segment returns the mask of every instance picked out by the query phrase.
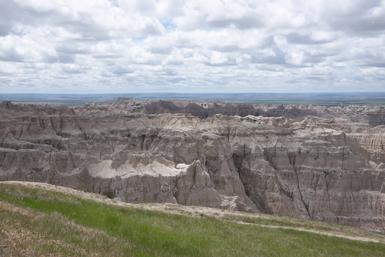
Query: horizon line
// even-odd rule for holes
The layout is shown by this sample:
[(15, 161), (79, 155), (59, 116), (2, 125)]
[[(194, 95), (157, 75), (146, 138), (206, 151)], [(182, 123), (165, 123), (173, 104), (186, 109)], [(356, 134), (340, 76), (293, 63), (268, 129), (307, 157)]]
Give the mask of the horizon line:
[(60, 92), (49, 92), (45, 93), (39, 92), (8, 92), (6, 93), (0, 92), (0, 95), (108, 95), (143, 94), (178, 94), (182, 95), (193, 94), (202, 94), (200, 95), (209, 94), (224, 94), (222, 95), (230, 94), (228, 95), (235, 94), (293, 94), (340, 94), (363, 93), (385, 93), (385, 89), (384, 91), (300, 91), (296, 92), (290, 91), (291, 92), (285, 91), (262, 91), (258, 92), (252, 91), (242, 92), (244, 91), (232, 92), (183, 92), (173, 91), (161, 92), (157, 91), (149, 92), (123, 92), (117, 93), (97, 92), (93, 93), (85, 92), (76, 92), (70, 93), (64, 92), (66, 93)]

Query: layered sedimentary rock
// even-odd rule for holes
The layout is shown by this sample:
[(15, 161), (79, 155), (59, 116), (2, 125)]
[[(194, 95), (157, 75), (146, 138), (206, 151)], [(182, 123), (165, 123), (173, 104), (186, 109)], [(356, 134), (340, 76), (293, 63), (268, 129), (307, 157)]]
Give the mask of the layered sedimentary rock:
[(30, 105), (16, 105), (8, 102), (0, 104), (0, 180), (24, 180), (46, 182), (99, 193), (128, 202), (166, 202), (190, 205), (197, 205), (308, 218), (358, 225), (370, 229), (379, 229), (385, 210), (385, 129), (383, 125), (383, 108), (378, 106), (348, 106), (344, 107), (244, 105), (217, 103), (165, 102), (152, 102), (122, 99), (113, 103), (87, 105), (79, 107), (61, 107)]

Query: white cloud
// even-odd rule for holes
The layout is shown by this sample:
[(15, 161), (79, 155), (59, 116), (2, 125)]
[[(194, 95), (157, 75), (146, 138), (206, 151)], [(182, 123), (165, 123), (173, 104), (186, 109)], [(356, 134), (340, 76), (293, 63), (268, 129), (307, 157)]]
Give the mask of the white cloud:
[(312, 0), (256, 0), (88, 0), (0, 0), (0, 92), (31, 91), (67, 92), (72, 90), (101, 92), (121, 91), (205, 91), (226, 90), (230, 91), (317, 90), (372, 90), (385, 89), (383, 82), (385, 78), (385, 0)]

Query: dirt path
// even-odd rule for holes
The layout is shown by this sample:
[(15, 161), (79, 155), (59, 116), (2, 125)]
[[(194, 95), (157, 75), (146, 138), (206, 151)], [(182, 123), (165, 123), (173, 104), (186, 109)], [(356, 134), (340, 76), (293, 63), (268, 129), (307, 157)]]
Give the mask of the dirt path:
[[(262, 214), (254, 214), (204, 207), (192, 206), (188, 206), (166, 203), (146, 203), (140, 204), (128, 203), (110, 199), (101, 195), (97, 194), (80, 191), (74, 189), (42, 183), (15, 181), (4, 181), (0, 183), (1, 184), (20, 185), (57, 192), (59, 192), (75, 196), (82, 198), (116, 206), (136, 208), (148, 210), (162, 211), (168, 213), (196, 216), (205, 216), (218, 218), (233, 217), (258, 218), (265, 219), (271, 219), (271, 216)], [(267, 225), (235, 220), (226, 219), (226, 221), (233, 222), (244, 225), (249, 225), (262, 227), (272, 229), (279, 229), (299, 231), (317, 234), (326, 236), (330, 236), (352, 240), (366, 242), (384, 243), (385, 239), (383, 240), (363, 236), (347, 235), (341, 232), (325, 231), (300, 227), (276, 225)]]
[(266, 228), (277, 229), (291, 230), (298, 231), (307, 232), (326, 236), (330, 236), (347, 239), (357, 241), (370, 242), (379, 243), (383, 243), (379, 240), (375, 239), (366, 237), (354, 236), (350, 236), (338, 233), (333, 232), (329, 232), (312, 229), (309, 229), (297, 227), (284, 226), (276, 225), (267, 225), (257, 224), (242, 222), (235, 222), (239, 224), (249, 225), (253, 225)]

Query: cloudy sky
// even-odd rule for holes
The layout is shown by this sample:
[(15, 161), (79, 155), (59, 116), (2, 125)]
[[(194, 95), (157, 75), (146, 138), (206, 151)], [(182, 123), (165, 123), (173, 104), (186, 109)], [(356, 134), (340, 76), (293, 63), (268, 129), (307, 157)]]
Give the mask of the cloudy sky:
[(58, 93), (185, 92), (333, 91), (385, 91), (385, 0), (192, 0), (0, 0), (0, 93), (23, 92)]

